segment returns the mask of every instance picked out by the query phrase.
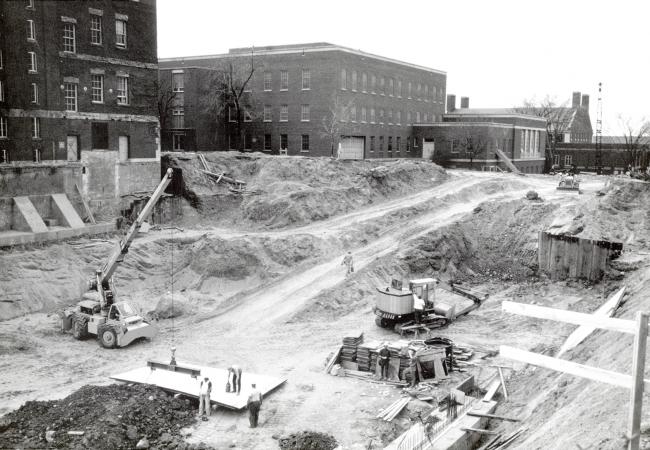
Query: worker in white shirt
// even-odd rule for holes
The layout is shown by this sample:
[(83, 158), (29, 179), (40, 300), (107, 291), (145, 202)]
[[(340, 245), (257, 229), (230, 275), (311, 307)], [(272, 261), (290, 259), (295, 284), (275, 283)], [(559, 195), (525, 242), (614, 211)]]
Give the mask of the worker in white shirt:
[(421, 322), (422, 314), (424, 310), (424, 306), (425, 306), (424, 300), (415, 293), (413, 293), (413, 298), (415, 321), (418, 324), (422, 323)]
[(260, 409), (262, 404), (263, 397), (261, 392), (256, 388), (256, 384), (252, 383), (252, 391), (248, 397), (247, 406), (249, 410), (249, 420), (251, 428), (256, 428), (258, 424), (259, 414)]
[(204, 416), (211, 414), (210, 401), (210, 396), (212, 384), (207, 375), (200, 384), (199, 397), (199, 415), (203, 415), (203, 421), (208, 419)]

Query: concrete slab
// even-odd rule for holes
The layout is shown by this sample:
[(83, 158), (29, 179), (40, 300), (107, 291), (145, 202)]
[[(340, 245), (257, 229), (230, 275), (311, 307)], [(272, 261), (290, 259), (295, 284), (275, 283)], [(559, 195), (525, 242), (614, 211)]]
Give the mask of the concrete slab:
[(28, 229), (22, 229), (19, 231), (30, 231), (36, 233), (49, 231), (29, 197), (25, 196), (14, 197), (14, 202)]
[(83, 228), (85, 225), (80, 217), (69, 200), (66, 194), (58, 193), (51, 196), (55, 206), (57, 207), (61, 217), (63, 218), (64, 223), (68, 226), (72, 228)]
[(116, 232), (116, 223), (103, 223), (95, 225), (89, 225), (82, 228), (70, 228), (56, 227), (44, 232), (36, 233), (14, 230), (0, 231), (0, 247), (7, 247), (51, 241), (73, 238), (81, 236), (86, 236)]
[(153, 370), (148, 367), (142, 367), (126, 372), (110, 376), (110, 378), (120, 381), (154, 385), (173, 392), (181, 393), (190, 397), (198, 398), (200, 383), (204, 376), (208, 376), (212, 382), (211, 403), (231, 409), (240, 410), (246, 408), (247, 399), (252, 389), (251, 384), (256, 383), (257, 387), (265, 397), (271, 392), (284, 383), (287, 379), (258, 374), (243, 371), (240, 395), (225, 392), (225, 387), (228, 380), (228, 371), (224, 369), (212, 368), (178, 361), (179, 365), (196, 369), (201, 371), (201, 376), (195, 379), (186, 374), (159, 369)]

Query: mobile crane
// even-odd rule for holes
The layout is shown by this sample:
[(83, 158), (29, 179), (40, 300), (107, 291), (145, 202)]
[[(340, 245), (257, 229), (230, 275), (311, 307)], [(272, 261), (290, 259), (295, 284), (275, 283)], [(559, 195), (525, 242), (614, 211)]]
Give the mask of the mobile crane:
[(61, 331), (71, 331), (75, 339), (83, 339), (91, 335), (96, 335), (99, 342), (104, 348), (125, 347), (138, 338), (153, 338), (157, 333), (157, 328), (140, 316), (132, 305), (126, 301), (116, 301), (113, 280), (113, 275), (119, 265), (123, 260), (131, 244), (145, 220), (151, 215), (154, 207), (171, 181), (173, 171), (170, 167), (147, 203), (107, 261), (95, 274), (88, 284), (89, 290), (95, 298), (80, 301), (75, 307), (63, 311), (61, 315)]

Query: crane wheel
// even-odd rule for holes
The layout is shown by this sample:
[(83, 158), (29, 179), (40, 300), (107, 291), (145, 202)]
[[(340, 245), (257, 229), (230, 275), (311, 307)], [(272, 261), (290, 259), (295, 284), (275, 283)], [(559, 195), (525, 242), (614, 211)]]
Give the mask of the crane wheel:
[(377, 316), (375, 320), (376, 325), (382, 328), (391, 328), (395, 325), (395, 321), (393, 320)]
[(84, 339), (88, 336), (87, 327), (87, 322), (81, 319), (75, 318), (72, 324), (72, 333), (75, 339), (80, 340)]
[(101, 327), (98, 331), (98, 338), (101, 345), (105, 348), (111, 349), (116, 347), (117, 343), (117, 335), (115, 331), (112, 327)]

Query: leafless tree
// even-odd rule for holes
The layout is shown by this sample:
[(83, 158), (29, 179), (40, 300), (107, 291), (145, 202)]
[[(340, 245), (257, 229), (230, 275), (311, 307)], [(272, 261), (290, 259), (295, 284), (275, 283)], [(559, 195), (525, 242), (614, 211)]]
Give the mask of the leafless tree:
[(171, 80), (167, 77), (163, 77), (154, 81), (155, 85), (154, 87), (157, 94), (156, 100), (157, 102), (157, 110), (159, 118), (161, 130), (165, 130), (167, 127), (173, 107), (174, 107), (178, 92), (174, 91), (171, 85)]
[(644, 118), (637, 122), (634, 121), (629, 117), (618, 114), (618, 120), (623, 133), (621, 139), (625, 152), (625, 163), (629, 166), (636, 169), (640, 168), (645, 169), (648, 164), (648, 158), (650, 139), (650, 123)]
[(547, 95), (543, 100), (538, 101), (534, 98), (524, 100), (523, 106), (514, 108), (515, 112), (533, 115), (545, 118), (547, 122), (546, 127), (547, 137), (546, 142), (545, 155), (547, 170), (552, 166), (558, 142), (563, 142), (564, 136), (569, 127), (571, 118), (573, 113), (571, 109), (567, 107), (567, 102), (559, 103), (552, 97)]
[(337, 94), (333, 98), (329, 109), (329, 113), (322, 118), (322, 123), (320, 133), (321, 136), (330, 142), (331, 156), (334, 156), (335, 148), (338, 146), (339, 140), (344, 130), (345, 124), (350, 121), (350, 114), (353, 103), (352, 101), (344, 102)]

